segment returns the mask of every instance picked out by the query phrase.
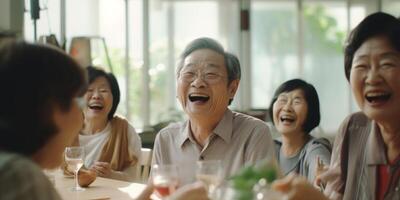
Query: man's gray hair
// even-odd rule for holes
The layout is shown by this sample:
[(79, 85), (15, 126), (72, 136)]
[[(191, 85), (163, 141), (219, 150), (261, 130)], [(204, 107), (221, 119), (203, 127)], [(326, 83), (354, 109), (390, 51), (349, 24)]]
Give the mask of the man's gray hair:
[(228, 84), (229, 84), (234, 80), (239, 79), (240, 81), (241, 76), (241, 72), (239, 59), (234, 55), (232, 53), (226, 52), (220, 43), (213, 39), (204, 37), (205, 38), (199, 38), (194, 40), (188, 44), (182, 53), (176, 70), (177, 77), (179, 77), (181, 71), (183, 67), (184, 61), (184, 59), (188, 56), (193, 52), (200, 49), (209, 49), (214, 51), (224, 56), (225, 60), (225, 63), (228, 75)]

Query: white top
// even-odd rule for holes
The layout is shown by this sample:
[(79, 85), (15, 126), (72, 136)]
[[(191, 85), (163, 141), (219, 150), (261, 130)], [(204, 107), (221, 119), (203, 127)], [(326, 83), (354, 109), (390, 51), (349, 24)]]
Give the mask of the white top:
[[(107, 141), (111, 133), (112, 127), (110, 121), (103, 130), (95, 134), (91, 135), (85, 135), (79, 134), (79, 141), (80, 145), (84, 147), (85, 151), (85, 157), (84, 166), (89, 168), (99, 159), (102, 149), (104, 145)], [(132, 125), (128, 123), (128, 129), (129, 153), (137, 157), (139, 163), (141, 153), (141, 140), (139, 136), (136, 132)], [(130, 166), (122, 171), (112, 171), (110, 178), (127, 181), (132, 181), (136, 179), (136, 170), (138, 170), (138, 164), (133, 165), (135, 166)]]

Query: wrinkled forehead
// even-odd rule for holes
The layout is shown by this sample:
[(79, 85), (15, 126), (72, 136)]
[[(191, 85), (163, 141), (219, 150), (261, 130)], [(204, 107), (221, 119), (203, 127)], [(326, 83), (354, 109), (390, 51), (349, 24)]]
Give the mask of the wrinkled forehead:
[(209, 49), (201, 49), (194, 51), (185, 58), (183, 62), (183, 69), (211, 69), (226, 70), (225, 63), (225, 59), (223, 55), (219, 53)]

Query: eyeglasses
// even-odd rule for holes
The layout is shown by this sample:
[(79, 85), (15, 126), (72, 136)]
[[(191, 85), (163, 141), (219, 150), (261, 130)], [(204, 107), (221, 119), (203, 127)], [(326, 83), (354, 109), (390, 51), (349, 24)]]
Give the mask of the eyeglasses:
[(282, 105), (286, 105), (290, 100), (290, 104), (291, 106), (295, 105), (299, 105), (304, 103), (304, 99), (302, 99), (298, 97), (293, 98), (285, 96), (279, 96), (276, 101), (277, 104)]
[(85, 99), (83, 98), (85, 97), (75, 97), (74, 99), (76, 102), (78, 106), (81, 110), (84, 110), (85, 109), (87, 104)]
[(200, 77), (202, 80), (210, 84), (218, 83), (220, 80), (224, 80), (222, 79), (226, 77), (217, 73), (213, 72), (198, 73), (191, 71), (183, 71), (182, 73), (181, 71), (179, 78), (184, 81), (188, 83), (191, 83)]

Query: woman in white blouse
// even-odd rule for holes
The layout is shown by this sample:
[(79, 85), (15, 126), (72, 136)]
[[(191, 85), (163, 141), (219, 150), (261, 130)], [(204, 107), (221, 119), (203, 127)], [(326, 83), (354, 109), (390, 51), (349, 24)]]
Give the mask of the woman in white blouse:
[(85, 94), (86, 108), (84, 111), (84, 127), (79, 135), (79, 145), (84, 146), (86, 155), (85, 162), (85, 167), (96, 172), (98, 176), (115, 179), (129, 181), (135, 180), (136, 171), (141, 149), (141, 142), (140, 138), (130, 123), (125, 119), (118, 116), (114, 115), (120, 100), (120, 92), (117, 80), (112, 73), (107, 73), (103, 70), (95, 67), (89, 66), (87, 69), (89, 81), (89, 86)]

